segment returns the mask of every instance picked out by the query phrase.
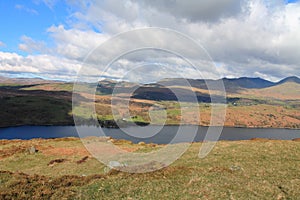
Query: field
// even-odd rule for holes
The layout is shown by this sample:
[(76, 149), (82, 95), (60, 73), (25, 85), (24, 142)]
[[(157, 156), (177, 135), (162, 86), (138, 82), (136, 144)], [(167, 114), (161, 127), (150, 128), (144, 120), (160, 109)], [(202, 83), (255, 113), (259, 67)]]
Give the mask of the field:
[[(300, 188), (299, 169), (300, 159), (298, 153), (300, 149), (300, 142), (294, 141), (277, 141), (257, 139), (248, 141), (220, 141), (210, 154), (202, 160), (197, 157), (201, 143), (194, 143), (183, 156), (171, 165), (156, 172), (140, 174), (129, 174), (108, 168), (90, 156), (79, 139), (71, 138), (46, 140), (38, 139), (25, 141), (19, 140), (8, 141), (4, 140), (0, 141), (0, 199), (127, 199), (261, 199), (298, 199), (300, 195)], [(115, 144), (129, 151), (150, 151), (163, 146), (151, 144), (131, 144), (130, 142), (112, 140)], [(39, 151), (30, 155), (28, 150), (32, 145)], [(96, 138), (88, 138), (85, 140), (93, 140)]]

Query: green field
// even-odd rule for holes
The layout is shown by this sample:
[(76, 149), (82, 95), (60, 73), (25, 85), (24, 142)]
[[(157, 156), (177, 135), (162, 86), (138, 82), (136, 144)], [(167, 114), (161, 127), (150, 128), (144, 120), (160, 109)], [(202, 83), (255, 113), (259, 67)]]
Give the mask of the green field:
[[(24, 141), (0, 141), (0, 199), (136, 199), (299, 199), (300, 193), (300, 181), (299, 177), (300, 171), (300, 159), (299, 155), (300, 149), (300, 142), (292, 141), (282, 141), (260, 140), (227, 142), (223, 141), (219, 142), (210, 154), (202, 160), (197, 157), (201, 143), (194, 143), (182, 157), (169, 166), (158, 171), (141, 174), (131, 174), (109, 169), (88, 154), (79, 139), (67, 138), (62, 139), (43, 140), (39, 139)], [(140, 152), (151, 151), (162, 146), (150, 144), (133, 144), (129, 142), (112, 140), (118, 146)], [(34, 154), (29, 154), (27, 149), (31, 146), (35, 146), (39, 151)], [(92, 140), (96, 138), (88, 138)]]

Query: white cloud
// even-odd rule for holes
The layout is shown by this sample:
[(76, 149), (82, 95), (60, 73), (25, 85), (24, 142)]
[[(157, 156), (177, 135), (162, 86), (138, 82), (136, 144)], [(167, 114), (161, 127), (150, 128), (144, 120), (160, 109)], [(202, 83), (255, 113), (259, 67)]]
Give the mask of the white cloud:
[(4, 42), (0, 41), (0, 47), (5, 47), (6, 45)]
[(31, 38), (27, 36), (22, 36), (21, 39), (22, 43), (19, 44), (18, 48), (23, 51), (29, 53), (37, 52), (48, 53), (50, 52), (50, 49), (47, 48), (46, 43), (42, 41), (38, 41), (34, 40)]
[(36, 4), (41, 4), (42, 3), (46, 5), (49, 9), (53, 10), (54, 6), (57, 4), (58, 0), (31, 0)]
[(1, 52), (0, 50), (0, 71), (3, 73), (32, 73), (38, 75), (48, 76), (53, 78), (55, 77), (59, 78), (68, 76), (74, 78), (77, 72), (81, 68), (81, 63), (71, 60), (64, 58), (60, 58), (55, 56), (45, 55), (36, 55), (22, 56), (15, 53)]
[[(160, 1), (112, 0), (102, 0), (78, 1), (68, 0), (67, 3), (74, 8), (75, 12), (69, 18), (71, 22), (69, 26), (55, 25), (48, 28), (48, 33), (55, 43), (55, 47), (47, 48), (45, 43), (24, 36), (19, 48), (27, 52), (38, 52), (53, 59), (48, 60), (35, 57), (31, 59), (37, 59), (58, 73), (66, 73), (61, 67), (55, 68), (55, 61), (64, 57), (66, 63), (82, 61), (90, 51), (117, 33), (143, 27), (161, 27), (170, 28), (185, 33), (203, 45), (210, 54), (215, 62), (220, 63), (218, 68), (222, 76), (236, 77), (241, 76), (260, 76), (274, 80), (280, 78), (291, 75), (300, 75), (300, 3), (286, 4), (280, 0), (226, 0), (222, 1), (214, 0), (210, 1), (198, 0), (183, 1), (175, 0)], [(170, 44), (176, 47), (176, 40), (172, 40), (172, 36), (165, 38), (161, 35), (144, 35), (140, 38), (128, 37), (126, 41), (117, 44), (101, 52), (101, 61), (108, 59), (111, 55), (128, 46), (143, 44), (145, 39), (150, 44), (162, 43), (160, 45), (167, 48)], [(142, 63), (142, 59), (147, 59), (156, 56), (157, 61), (165, 64), (176, 65), (176, 57), (163, 57), (149, 52), (146, 54), (125, 57), (128, 64), (135, 65)], [(200, 64), (204, 62), (203, 58), (199, 58), (191, 52), (188, 44), (179, 44), (178, 50), (183, 51)], [(111, 71), (116, 74), (106, 74), (113, 76), (118, 76), (125, 71), (119, 70)], [(55, 6), (56, 1), (44, 1), (51, 7)], [(207, 76), (213, 76), (212, 72), (207, 72)], [(31, 71), (30, 65), (26, 65)], [(38, 70), (37, 65), (33, 69)], [(97, 61), (97, 57), (93, 61)]]
[(93, 49), (99, 45), (108, 38), (108, 36), (104, 34), (97, 33), (93, 31), (89, 30), (85, 31), (77, 29), (70, 29), (66, 30), (63, 25), (58, 25), (60, 26), (52, 26), (47, 30), (55, 41), (56, 43), (55, 52), (68, 58), (73, 59), (83, 60), (86, 55)]
[[(279, 78), (289, 75), (300, 75), (300, 71), (299, 67), (300, 61), (300, 3), (289, 4), (285, 4), (281, 1), (256, 0), (248, 1), (229, 1), (215, 1), (192, 1), (188, 2), (178, 1), (122, 1), (122, 3), (114, 1), (97, 1), (84, 11), (78, 19), (80, 21), (87, 21), (106, 33), (113, 34), (139, 27), (147, 27), (151, 26), (166, 27), (180, 31), (190, 36), (200, 42), (208, 51), (216, 62), (224, 63), (227, 69), (231, 69), (224, 76), (229, 75), (242, 76), (257, 76), (259, 73), (269, 75), (270, 79)], [(155, 37), (145, 36), (150, 41), (154, 41)], [(227, 72), (224, 67), (223, 72)]]
[(29, 8), (23, 5), (18, 4), (16, 5), (15, 6), (16, 9), (24, 11), (33, 15), (39, 15), (38, 11), (34, 10), (36, 9)]

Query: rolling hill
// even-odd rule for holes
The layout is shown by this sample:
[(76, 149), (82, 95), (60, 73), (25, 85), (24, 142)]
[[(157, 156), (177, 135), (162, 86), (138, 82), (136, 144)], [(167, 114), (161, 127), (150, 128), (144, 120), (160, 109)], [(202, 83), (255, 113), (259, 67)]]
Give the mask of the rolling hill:
[(296, 82), (292, 81), (286, 81), (271, 87), (259, 89), (245, 90), (241, 91), (241, 94), (248, 95), (253, 97), (262, 98), (280, 99), (283, 100), (300, 100), (300, 84)]
[[(112, 114), (111, 94), (117, 86), (117, 93), (113, 94), (119, 103), (126, 99), (130, 100), (129, 108), (131, 116), (135, 116), (131, 120), (137, 123), (148, 123), (150, 119), (149, 114), (150, 110), (159, 114), (161, 108), (166, 109), (167, 113), (167, 119), (166, 124), (176, 124), (180, 123), (180, 106), (177, 99), (184, 103), (185, 110), (190, 108), (191, 118), (185, 123), (209, 126), (211, 115), (211, 95), (217, 97), (218, 103), (227, 103), (227, 112), (225, 126), (260, 127), (300, 128), (300, 82), (298, 77), (288, 77), (278, 82), (272, 82), (259, 78), (251, 78), (243, 77), (241, 78), (231, 79), (225, 78), (217, 80), (189, 79), (186, 81), (193, 87), (188, 87), (185, 79), (164, 79), (156, 83), (140, 85), (135, 83), (121, 82), (106, 79), (97, 83), (82, 83), (83, 86), (91, 87), (97, 85), (97, 92), (95, 98), (95, 105), (98, 119), (103, 122), (114, 119)], [(73, 124), (72, 113), (72, 95), (73, 85), (69, 82), (60, 82), (36, 79), (15, 79), (3, 78), (0, 82), (0, 98), (2, 110), (0, 117), (0, 126), (33, 125), (62, 125)], [(217, 90), (207, 91), (206, 81), (213, 85), (222, 81), (226, 89), (226, 102), (220, 96), (221, 92)], [(83, 102), (78, 113), (83, 123), (89, 123), (90, 115), (85, 112), (87, 104)], [(200, 124), (194, 121), (193, 111), (195, 107), (199, 107), (201, 114), (201, 120)], [(79, 95), (84, 99), (89, 99), (95, 97), (83, 91)], [(124, 111), (121, 110), (117, 118), (122, 120)], [(193, 102), (196, 96), (198, 103)]]

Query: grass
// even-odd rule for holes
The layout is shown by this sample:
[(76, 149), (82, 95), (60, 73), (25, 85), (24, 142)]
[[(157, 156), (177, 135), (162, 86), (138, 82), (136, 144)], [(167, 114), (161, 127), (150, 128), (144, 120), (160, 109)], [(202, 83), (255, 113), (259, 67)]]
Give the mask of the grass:
[(295, 99), (299, 100), (299, 96), (300, 90), (299, 84), (290, 82), (289, 84), (289, 82), (287, 83), (286, 83), (268, 88), (258, 89), (250, 89), (240, 92), (244, 95), (242, 96), (253, 96), (257, 98), (259, 97), (270, 98), (275, 98), (285, 100)]
[(45, 84), (41, 84), (34, 86), (24, 88), (23, 90), (37, 90), (60, 91), (67, 91), (72, 92), (73, 90), (73, 84), (71, 83), (49, 83)]
[(23, 86), (19, 84), (3, 83), (0, 83), (0, 87), (6, 87), (6, 86), (8, 87), (12, 87)]
[(72, 122), (71, 110), (72, 108), (71, 103), (63, 99), (41, 96), (14, 96), (8, 97), (0, 98), (0, 106), (1, 114), (0, 116), (1, 126), (10, 126), (34, 124), (42, 125), (57, 124), (67, 124)]
[[(299, 163), (300, 142), (290, 141), (257, 140), (247, 141), (220, 141), (210, 154), (202, 160), (197, 157), (201, 143), (194, 143), (182, 157), (166, 168), (151, 173), (137, 174), (124, 173), (113, 170), (105, 171), (105, 166), (90, 156), (85, 150), (79, 139), (71, 138), (44, 140), (38, 139), (26, 141), (1, 141), (0, 161), (0, 199), (24, 199), (28, 198), (39, 199), (159, 199), (298, 199), (300, 195)], [(140, 152), (148, 152), (161, 146), (131, 144), (130, 142), (113, 140), (114, 143), (122, 148), (130, 149)], [(29, 154), (25, 149), (33, 145), (40, 151), (35, 154)], [(57, 159), (66, 159), (66, 161), (52, 165), (47, 165), (52, 161)], [(85, 162), (78, 164), (78, 161), (87, 155), (89, 156)], [(17, 152), (9, 155), (9, 151)], [(93, 140), (96, 138), (89, 138), (85, 140)], [(15, 151), (19, 148), (24, 151)]]

